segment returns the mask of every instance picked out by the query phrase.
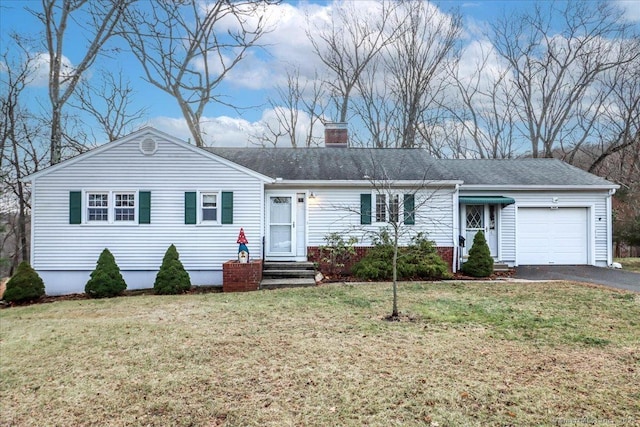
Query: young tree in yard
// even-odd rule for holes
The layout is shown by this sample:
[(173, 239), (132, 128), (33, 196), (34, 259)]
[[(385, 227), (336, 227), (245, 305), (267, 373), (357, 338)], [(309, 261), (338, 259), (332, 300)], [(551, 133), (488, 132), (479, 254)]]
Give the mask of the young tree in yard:
[[(136, 0), (42, 0), (42, 10), (30, 10), (43, 24), (49, 70), (49, 97), (51, 108), (51, 129), (50, 146), (51, 164), (56, 164), (62, 159), (63, 137), (63, 108), (74, 93), (81, 78), (93, 64), (109, 39), (114, 35), (114, 31), (124, 11)], [(77, 25), (86, 39), (86, 44), (77, 63), (72, 65), (68, 59), (69, 53), (65, 48), (69, 43), (79, 47), (80, 40), (68, 40), (68, 25)]]
[[(447, 222), (446, 205), (446, 200), (451, 197), (449, 190), (442, 189), (440, 183), (430, 178), (433, 173), (426, 162), (416, 158), (415, 150), (380, 150), (372, 149), (369, 163), (360, 167), (367, 172), (363, 178), (369, 181), (372, 192), (361, 194), (360, 206), (335, 206), (335, 209), (359, 214), (361, 224), (358, 228), (368, 234), (379, 236), (380, 230), (386, 230), (392, 250), (390, 262), (392, 270), (392, 310), (389, 320), (397, 320), (400, 316), (398, 308), (398, 259), (401, 247), (406, 245), (424, 229), (424, 224), (428, 224), (431, 230), (436, 231), (440, 228), (450, 230), (451, 224)], [(391, 171), (386, 170), (385, 161), (381, 160), (381, 156), (396, 156), (394, 163), (407, 170), (403, 180), (392, 179)], [(379, 227), (384, 223), (384, 228)]]
[(266, 0), (220, 1), (205, 3), (195, 0), (176, 1), (170, 0), (161, 0), (145, 3), (146, 9), (128, 8), (123, 33), (133, 53), (142, 66), (146, 80), (157, 88), (175, 98), (188, 126), (197, 147), (206, 146), (202, 128), (202, 119), (206, 106), (213, 102), (235, 107), (218, 92), (218, 88), (231, 71), (246, 55), (250, 49), (257, 46), (259, 40), (267, 30), (262, 14), (267, 5), (274, 2)]

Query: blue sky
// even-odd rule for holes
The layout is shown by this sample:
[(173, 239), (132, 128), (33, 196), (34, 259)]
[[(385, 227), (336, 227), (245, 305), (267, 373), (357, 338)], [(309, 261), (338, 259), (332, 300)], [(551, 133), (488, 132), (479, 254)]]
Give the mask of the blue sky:
[[(313, 16), (319, 16), (332, 6), (332, 2), (304, 2), (288, 1), (274, 8), (274, 30), (262, 39), (270, 45), (265, 51), (253, 53), (230, 75), (220, 90), (233, 104), (244, 108), (238, 111), (212, 103), (205, 112), (210, 145), (246, 145), (246, 133), (260, 128), (261, 121), (269, 120), (270, 109), (267, 103), (268, 96), (274, 96), (275, 84), (283, 83), (284, 69), (291, 63), (301, 64), (301, 73), (310, 75), (319, 64), (312, 54), (303, 29), (305, 10)], [(101, 58), (93, 69), (85, 78), (90, 79), (95, 78), (98, 69), (116, 70), (122, 69), (136, 91), (134, 108), (147, 108), (147, 114), (140, 125), (150, 124), (184, 139), (190, 138), (179, 109), (174, 99), (143, 81), (141, 67), (130, 54), (120, 54), (110, 58)], [(530, 8), (536, 3), (532, 1), (434, 1), (435, 5), (445, 14), (452, 9), (458, 9), (464, 17), (465, 43), (469, 45), (481, 39), (481, 28), (503, 14)], [(41, 24), (25, 8), (41, 9), (40, 1), (0, 0), (0, 52), (10, 49), (8, 34), (14, 31), (40, 40)], [(83, 46), (83, 35), (75, 26), (71, 26), (64, 53), (72, 66), (79, 60)], [(28, 94), (34, 108), (47, 103), (46, 70), (43, 66), (39, 77), (35, 78), (30, 86)], [(627, 18), (631, 21), (640, 23), (640, 1), (628, 1), (622, 0), (615, 3), (625, 10)], [(356, 2), (357, 7), (366, 7), (366, 2)]]

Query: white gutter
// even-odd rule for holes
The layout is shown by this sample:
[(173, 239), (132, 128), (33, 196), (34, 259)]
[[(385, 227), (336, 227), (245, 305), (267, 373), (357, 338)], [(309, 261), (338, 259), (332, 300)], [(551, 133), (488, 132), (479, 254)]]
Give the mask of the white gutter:
[(460, 231), (459, 192), (460, 184), (455, 184), (455, 190), (453, 194), (453, 237), (453, 259), (452, 272), (455, 273), (457, 272), (457, 267), (459, 260), (459, 239)]
[(528, 190), (532, 191), (537, 190), (605, 190), (617, 189), (621, 186), (614, 184), (608, 185), (464, 185), (461, 187), (461, 191), (470, 190), (502, 191)]
[(374, 180), (371, 181), (367, 180), (283, 180), (278, 179), (270, 184), (281, 186), (292, 186), (308, 188), (313, 187), (371, 187), (373, 183), (387, 183), (392, 187), (441, 187), (448, 186), (452, 187), (460, 185), (464, 181), (458, 180)]
[(607, 264), (610, 268), (613, 263), (613, 239), (612, 232), (613, 234), (612, 213), (612, 197), (616, 191), (615, 189), (611, 189), (606, 199), (607, 223), (607, 246), (608, 250), (607, 259)]

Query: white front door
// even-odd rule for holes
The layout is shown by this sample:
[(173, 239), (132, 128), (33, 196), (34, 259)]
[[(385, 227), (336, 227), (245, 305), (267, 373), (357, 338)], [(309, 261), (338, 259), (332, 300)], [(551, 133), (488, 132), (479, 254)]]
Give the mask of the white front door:
[(295, 195), (269, 195), (268, 200), (268, 222), (267, 245), (267, 256), (277, 259), (280, 258), (290, 258), (295, 255), (296, 245), (295, 247), (296, 238), (295, 234), (296, 202)]
[(483, 231), (492, 257), (497, 257), (498, 253), (498, 239), (497, 222), (498, 209), (496, 205), (462, 205), (466, 208), (464, 210), (465, 232), (465, 242), (464, 255), (467, 256), (472, 246), (474, 237), (478, 231)]

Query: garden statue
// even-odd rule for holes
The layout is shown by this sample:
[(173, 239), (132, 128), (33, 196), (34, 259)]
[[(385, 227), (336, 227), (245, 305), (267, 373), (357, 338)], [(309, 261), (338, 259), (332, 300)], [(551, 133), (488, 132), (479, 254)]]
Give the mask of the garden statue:
[(241, 263), (249, 263), (249, 251), (246, 245), (248, 241), (245, 236), (243, 228), (241, 228), (237, 241), (239, 245), (238, 254), (238, 261)]

